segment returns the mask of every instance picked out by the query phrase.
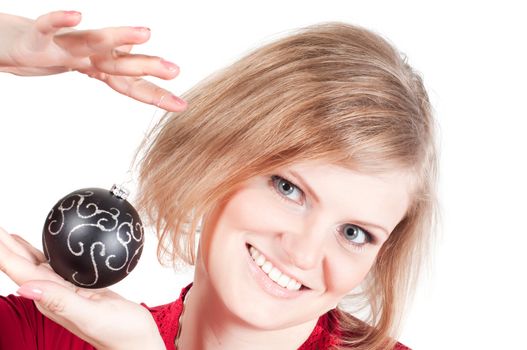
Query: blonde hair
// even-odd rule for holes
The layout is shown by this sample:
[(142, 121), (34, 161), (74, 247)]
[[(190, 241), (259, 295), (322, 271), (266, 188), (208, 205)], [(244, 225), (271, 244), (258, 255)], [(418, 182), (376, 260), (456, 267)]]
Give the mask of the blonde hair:
[(434, 138), (435, 131), (428, 98), (420, 78), (388, 42), (368, 30), (342, 23), (326, 23), (306, 28), (258, 49), (199, 84), (183, 96), (189, 103), (188, 109), (181, 113), (167, 113), (152, 132), (153, 141), (144, 147), (145, 155), (141, 163), (139, 204), (155, 227), (159, 236), (158, 256), (173, 262), (181, 260), (193, 265), (195, 258), (196, 232), (200, 218), (235, 190), (239, 184), (256, 175), (271, 173), (274, 169), (302, 161), (322, 159), (369, 173), (403, 169), (411, 174), (414, 182), (413, 200), (406, 215), (382, 247), (366, 281), (362, 293), (370, 310), (370, 316), (365, 322), (341, 310), (335, 312), (342, 330), (343, 338), (339, 349), (385, 349), (392, 346), (406, 301), (414, 288), (423, 258), (426, 254), (435, 212), (436, 150)]

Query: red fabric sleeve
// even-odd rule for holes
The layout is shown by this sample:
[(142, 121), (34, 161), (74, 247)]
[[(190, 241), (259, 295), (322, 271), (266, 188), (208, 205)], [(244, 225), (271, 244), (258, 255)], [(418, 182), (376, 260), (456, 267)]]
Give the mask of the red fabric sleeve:
[[(40, 313), (32, 301), (21, 297), (11, 295), (7, 297), (0, 296), (0, 350), (54, 350), (58, 349), (81, 350), (95, 350), (95, 348)], [(174, 342), (177, 333), (179, 317), (183, 309), (183, 298), (190, 288), (190, 285), (183, 289), (179, 299), (174, 302), (165, 305), (149, 308), (143, 304), (151, 313), (158, 327), (167, 349), (175, 349)], [(313, 332), (299, 350), (326, 349), (338, 342), (339, 336), (336, 317), (330, 312), (320, 318)], [(393, 350), (411, 350), (398, 342)]]
[(410, 348), (398, 342), (395, 347), (394, 350), (411, 350)]
[(95, 350), (95, 348), (56, 323), (41, 314), (31, 300), (20, 297), (10, 295), (7, 297), (0, 296), (0, 350), (53, 350), (60, 349), (83, 350)]

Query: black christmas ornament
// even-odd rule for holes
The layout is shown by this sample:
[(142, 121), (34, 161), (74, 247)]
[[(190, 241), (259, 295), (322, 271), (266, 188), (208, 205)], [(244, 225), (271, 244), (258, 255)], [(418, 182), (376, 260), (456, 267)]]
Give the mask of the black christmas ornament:
[(45, 255), (54, 271), (65, 279), (80, 287), (87, 288), (102, 288), (116, 283), (124, 278), (134, 269), (142, 252), (144, 235), (143, 225), (136, 210), (126, 199), (128, 192), (124, 189), (114, 185), (111, 190), (96, 188), (87, 188), (74, 191), (57, 202), (48, 215), (43, 230), (43, 246)]

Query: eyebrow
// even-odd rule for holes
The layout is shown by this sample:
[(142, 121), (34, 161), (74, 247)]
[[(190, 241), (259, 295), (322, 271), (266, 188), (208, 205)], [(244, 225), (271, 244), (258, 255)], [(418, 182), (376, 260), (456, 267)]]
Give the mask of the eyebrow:
[[(288, 171), (302, 187), (304, 189), (308, 192), (310, 196), (314, 198), (317, 203), (320, 203), (320, 200), (316, 193), (308, 183), (296, 172), (292, 170), (288, 170)], [(383, 233), (387, 238), (389, 235), (389, 231), (383, 227), (376, 224), (358, 220), (352, 220), (352, 223), (357, 225), (369, 229), (374, 228)]]

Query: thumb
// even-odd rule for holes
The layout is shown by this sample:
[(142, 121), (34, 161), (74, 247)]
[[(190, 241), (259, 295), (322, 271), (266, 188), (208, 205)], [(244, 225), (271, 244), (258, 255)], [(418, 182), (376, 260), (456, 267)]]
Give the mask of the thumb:
[(81, 310), (86, 310), (90, 308), (89, 300), (77, 294), (77, 288), (72, 285), (70, 286), (61, 285), (55, 282), (49, 281), (30, 281), (21, 285), (17, 292), (21, 296), (35, 301), (39, 307), (39, 310), (47, 316), (55, 320), (59, 317), (63, 317), (74, 322), (76, 318), (84, 314)]
[(101, 344), (93, 337), (93, 333), (98, 330), (94, 328), (90, 333), (90, 327), (86, 326), (97, 324), (97, 316), (94, 312), (95, 310), (93, 301), (78, 294), (82, 290), (70, 284), (64, 285), (50, 281), (38, 280), (40, 281), (30, 281), (21, 285), (17, 293), (23, 297), (33, 300), (40, 312), (53, 321), (59, 324), (87, 342), (97, 347)]

